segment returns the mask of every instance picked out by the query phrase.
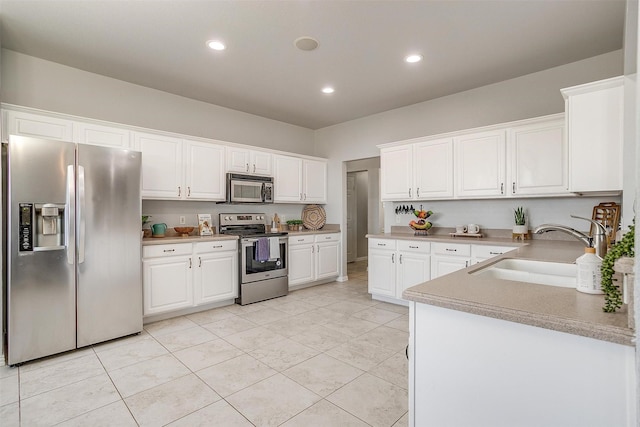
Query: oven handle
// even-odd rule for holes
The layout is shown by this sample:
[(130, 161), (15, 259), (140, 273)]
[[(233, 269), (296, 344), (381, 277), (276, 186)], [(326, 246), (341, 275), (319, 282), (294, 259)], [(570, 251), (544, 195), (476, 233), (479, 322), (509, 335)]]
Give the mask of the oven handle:
[[(258, 241), (258, 238), (252, 238), (248, 239), (242, 239), (242, 243), (244, 244), (247, 243), (254, 243)], [(286, 243), (288, 239), (288, 237), (280, 237), (279, 240), (280, 243)]]

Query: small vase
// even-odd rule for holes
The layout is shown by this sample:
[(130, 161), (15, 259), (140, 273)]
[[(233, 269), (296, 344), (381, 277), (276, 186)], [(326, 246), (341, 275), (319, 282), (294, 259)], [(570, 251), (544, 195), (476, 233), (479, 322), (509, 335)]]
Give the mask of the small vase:
[(513, 228), (513, 234), (527, 234), (528, 232), (528, 226), (526, 225), (514, 225)]

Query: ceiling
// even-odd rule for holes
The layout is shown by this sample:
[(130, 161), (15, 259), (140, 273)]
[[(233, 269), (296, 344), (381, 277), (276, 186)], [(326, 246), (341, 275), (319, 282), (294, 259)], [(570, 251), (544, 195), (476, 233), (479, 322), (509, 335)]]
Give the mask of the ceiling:
[[(621, 0), (547, 0), (339, 1), (325, 0), (273, 1), (173, 0), (169, 1), (111, 0), (62, 1), (0, 0), (2, 47), (105, 76), (312, 129), (316, 129), (554, 67), (622, 48), (625, 2)], [(301, 51), (294, 46), (295, 38), (307, 35), (320, 41), (315, 51)], [(204, 43), (212, 38), (224, 40), (228, 48), (221, 52), (212, 51)], [(424, 60), (413, 65), (402, 60), (409, 53), (422, 53)], [(326, 85), (335, 86), (335, 93), (327, 95), (320, 91)]]

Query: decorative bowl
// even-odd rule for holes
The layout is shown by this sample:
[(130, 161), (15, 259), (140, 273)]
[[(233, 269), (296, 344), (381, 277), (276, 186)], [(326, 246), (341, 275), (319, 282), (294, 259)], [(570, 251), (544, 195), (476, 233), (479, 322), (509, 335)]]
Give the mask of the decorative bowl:
[(194, 227), (174, 227), (174, 229), (175, 231), (183, 236), (189, 236), (189, 234), (196, 228)]

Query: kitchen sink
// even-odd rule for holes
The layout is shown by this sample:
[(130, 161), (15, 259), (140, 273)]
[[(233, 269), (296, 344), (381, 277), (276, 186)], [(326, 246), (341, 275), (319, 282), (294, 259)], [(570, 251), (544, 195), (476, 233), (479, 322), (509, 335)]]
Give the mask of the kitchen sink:
[(572, 264), (540, 261), (524, 259), (504, 259), (469, 274), (476, 276), (497, 279), (533, 283), (561, 287), (576, 288), (576, 265)]

